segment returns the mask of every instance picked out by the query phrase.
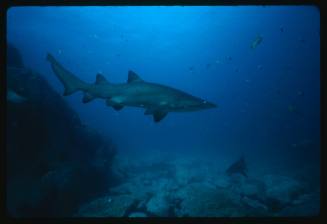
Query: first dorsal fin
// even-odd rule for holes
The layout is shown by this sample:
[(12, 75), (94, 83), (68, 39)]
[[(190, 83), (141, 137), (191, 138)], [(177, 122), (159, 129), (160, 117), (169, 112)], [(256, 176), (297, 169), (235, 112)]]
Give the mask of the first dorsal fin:
[(129, 69), (128, 76), (128, 82), (127, 80), (128, 83), (138, 81), (143, 81), (136, 73), (130, 70)]
[(109, 84), (109, 83), (104, 76), (98, 73), (96, 76), (96, 79), (95, 84)]

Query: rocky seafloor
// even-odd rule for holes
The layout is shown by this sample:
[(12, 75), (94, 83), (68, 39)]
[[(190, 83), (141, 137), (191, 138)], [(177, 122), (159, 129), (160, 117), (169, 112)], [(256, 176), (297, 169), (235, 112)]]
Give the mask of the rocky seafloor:
[(259, 217), (268, 217), (313, 216), (318, 215), (320, 201), (319, 188), (315, 189), (300, 180), (290, 176), (276, 174), (250, 175), (246, 176), (238, 174), (227, 175), (224, 169), (215, 165), (211, 159), (205, 160), (199, 160), (191, 157), (187, 158), (177, 157), (170, 159), (155, 158), (150, 156), (141, 160), (121, 158), (119, 165), (121, 172), (128, 173), (128, 178), (118, 186), (108, 189), (107, 193), (82, 205), (74, 216), (79, 217)]

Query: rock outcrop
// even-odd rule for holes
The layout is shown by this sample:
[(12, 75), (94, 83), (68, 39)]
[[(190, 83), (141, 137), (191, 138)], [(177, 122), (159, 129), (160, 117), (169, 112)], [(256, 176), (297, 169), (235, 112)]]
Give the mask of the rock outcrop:
[[(293, 177), (274, 174), (255, 176), (245, 176), (241, 174), (228, 175), (224, 172), (219, 172), (207, 162), (200, 162), (179, 158), (168, 163), (159, 161), (155, 162), (151, 157), (148, 162), (142, 161), (137, 164), (135, 159), (130, 166), (141, 172), (134, 172), (125, 180), (126, 182), (110, 189), (107, 195), (110, 202), (104, 197), (100, 197), (93, 202), (82, 205), (78, 215), (97, 217), (172, 217), (254, 217), (307, 216), (319, 214), (319, 191), (315, 191), (311, 188), (306, 188), (304, 183)], [(163, 175), (162, 170), (151, 169), (148, 167), (165, 167), (169, 175)], [(132, 170), (126, 166), (126, 170)]]
[(117, 181), (112, 171), (112, 165), (116, 152), (115, 147), (111, 140), (106, 139), (90, 128), (82, 124), (77, 114), (49, 84), (41, 75), (34, 71), (25, 67), (18, 50), (9, 44), (7, 54), (7, 88), (24, 97), (25, 101), (20, 103), (7, 102), (6, 133), (7, 175), (7, 212), (14, 217), (37, 217), (41, 216), (52, 217), (70, 216), (75, 212), (80, 203), (100, 194)]

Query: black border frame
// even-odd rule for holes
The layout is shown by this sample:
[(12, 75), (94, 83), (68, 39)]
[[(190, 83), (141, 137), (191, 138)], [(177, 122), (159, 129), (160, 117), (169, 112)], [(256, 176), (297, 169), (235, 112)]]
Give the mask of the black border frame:
[(327, 102), (326, 91), (327, 85), (326, 80), (326, 42), (324, 16), (323, 0), (283, 0), (201, 0), (143, 0), (139, 1), (135, 0), (85, 0), (83, 1), (73, 0), (1, 0), (0, 5), (0, 23), (2, 34), (0, 37), (1, 50), (0, 55), (2, 74), (6, 74), (6, 48), (7, 44), (6, 35), (6, 12), (10, 7), (21, 6), (129, 6), (157, 6), (161, 5), (165, 6), (182, 5), (188, 6), (197, 5), (227, 5), (231, 6), (244, 5), (260, 5), (264, 6), (275, 5), (315, 5), (320, 11), (320, 111), (320, 135), (321, 139), (320, 158), (321, 169), (320, 170), (320, 200), (320, 215), (313, 217), (256, 217), (226, 218), (139, 218), (135, 219), (127, 218), (12, 218), (7, 215), (5, 202), (6, 194), (6, 134), (5, 136), (6, 128), (6, 75), (0, 75), (1, 86), (0, 90), (2, 94), (0, 103), (1, 113), (1, 122), (4, 134), (1, 134), (1, 144), (3, 144), (1, 158), (2, 159), (1, 182), (0, 187), (2, 199), (1, 208), (1, 223), (94, 223), (154, 223), (247, 223), (276, 223), (280, 224), (285, 223), (323, 223), (327, 217), (326, 202), (326, 192), (327, 188), (326, 181), (327, 168), (326, 153), (327, 148), (326, 141), (326, 120), (325, 115)]

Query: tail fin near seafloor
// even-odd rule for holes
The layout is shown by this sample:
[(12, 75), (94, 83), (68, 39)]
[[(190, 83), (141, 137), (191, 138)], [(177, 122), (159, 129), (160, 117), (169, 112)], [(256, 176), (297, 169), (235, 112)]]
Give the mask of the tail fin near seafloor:
[(51, 66), (55, 74), (64, 86), (65, 90), (63, 95), (65, 96), (70, 95), (77, 91), (81, 90), (82, 91), (87, 90), (88, 84), (81, 80), (73, 74), (64, 68), (49, 52), (47, 55), (47, 59), (51, 64)]

